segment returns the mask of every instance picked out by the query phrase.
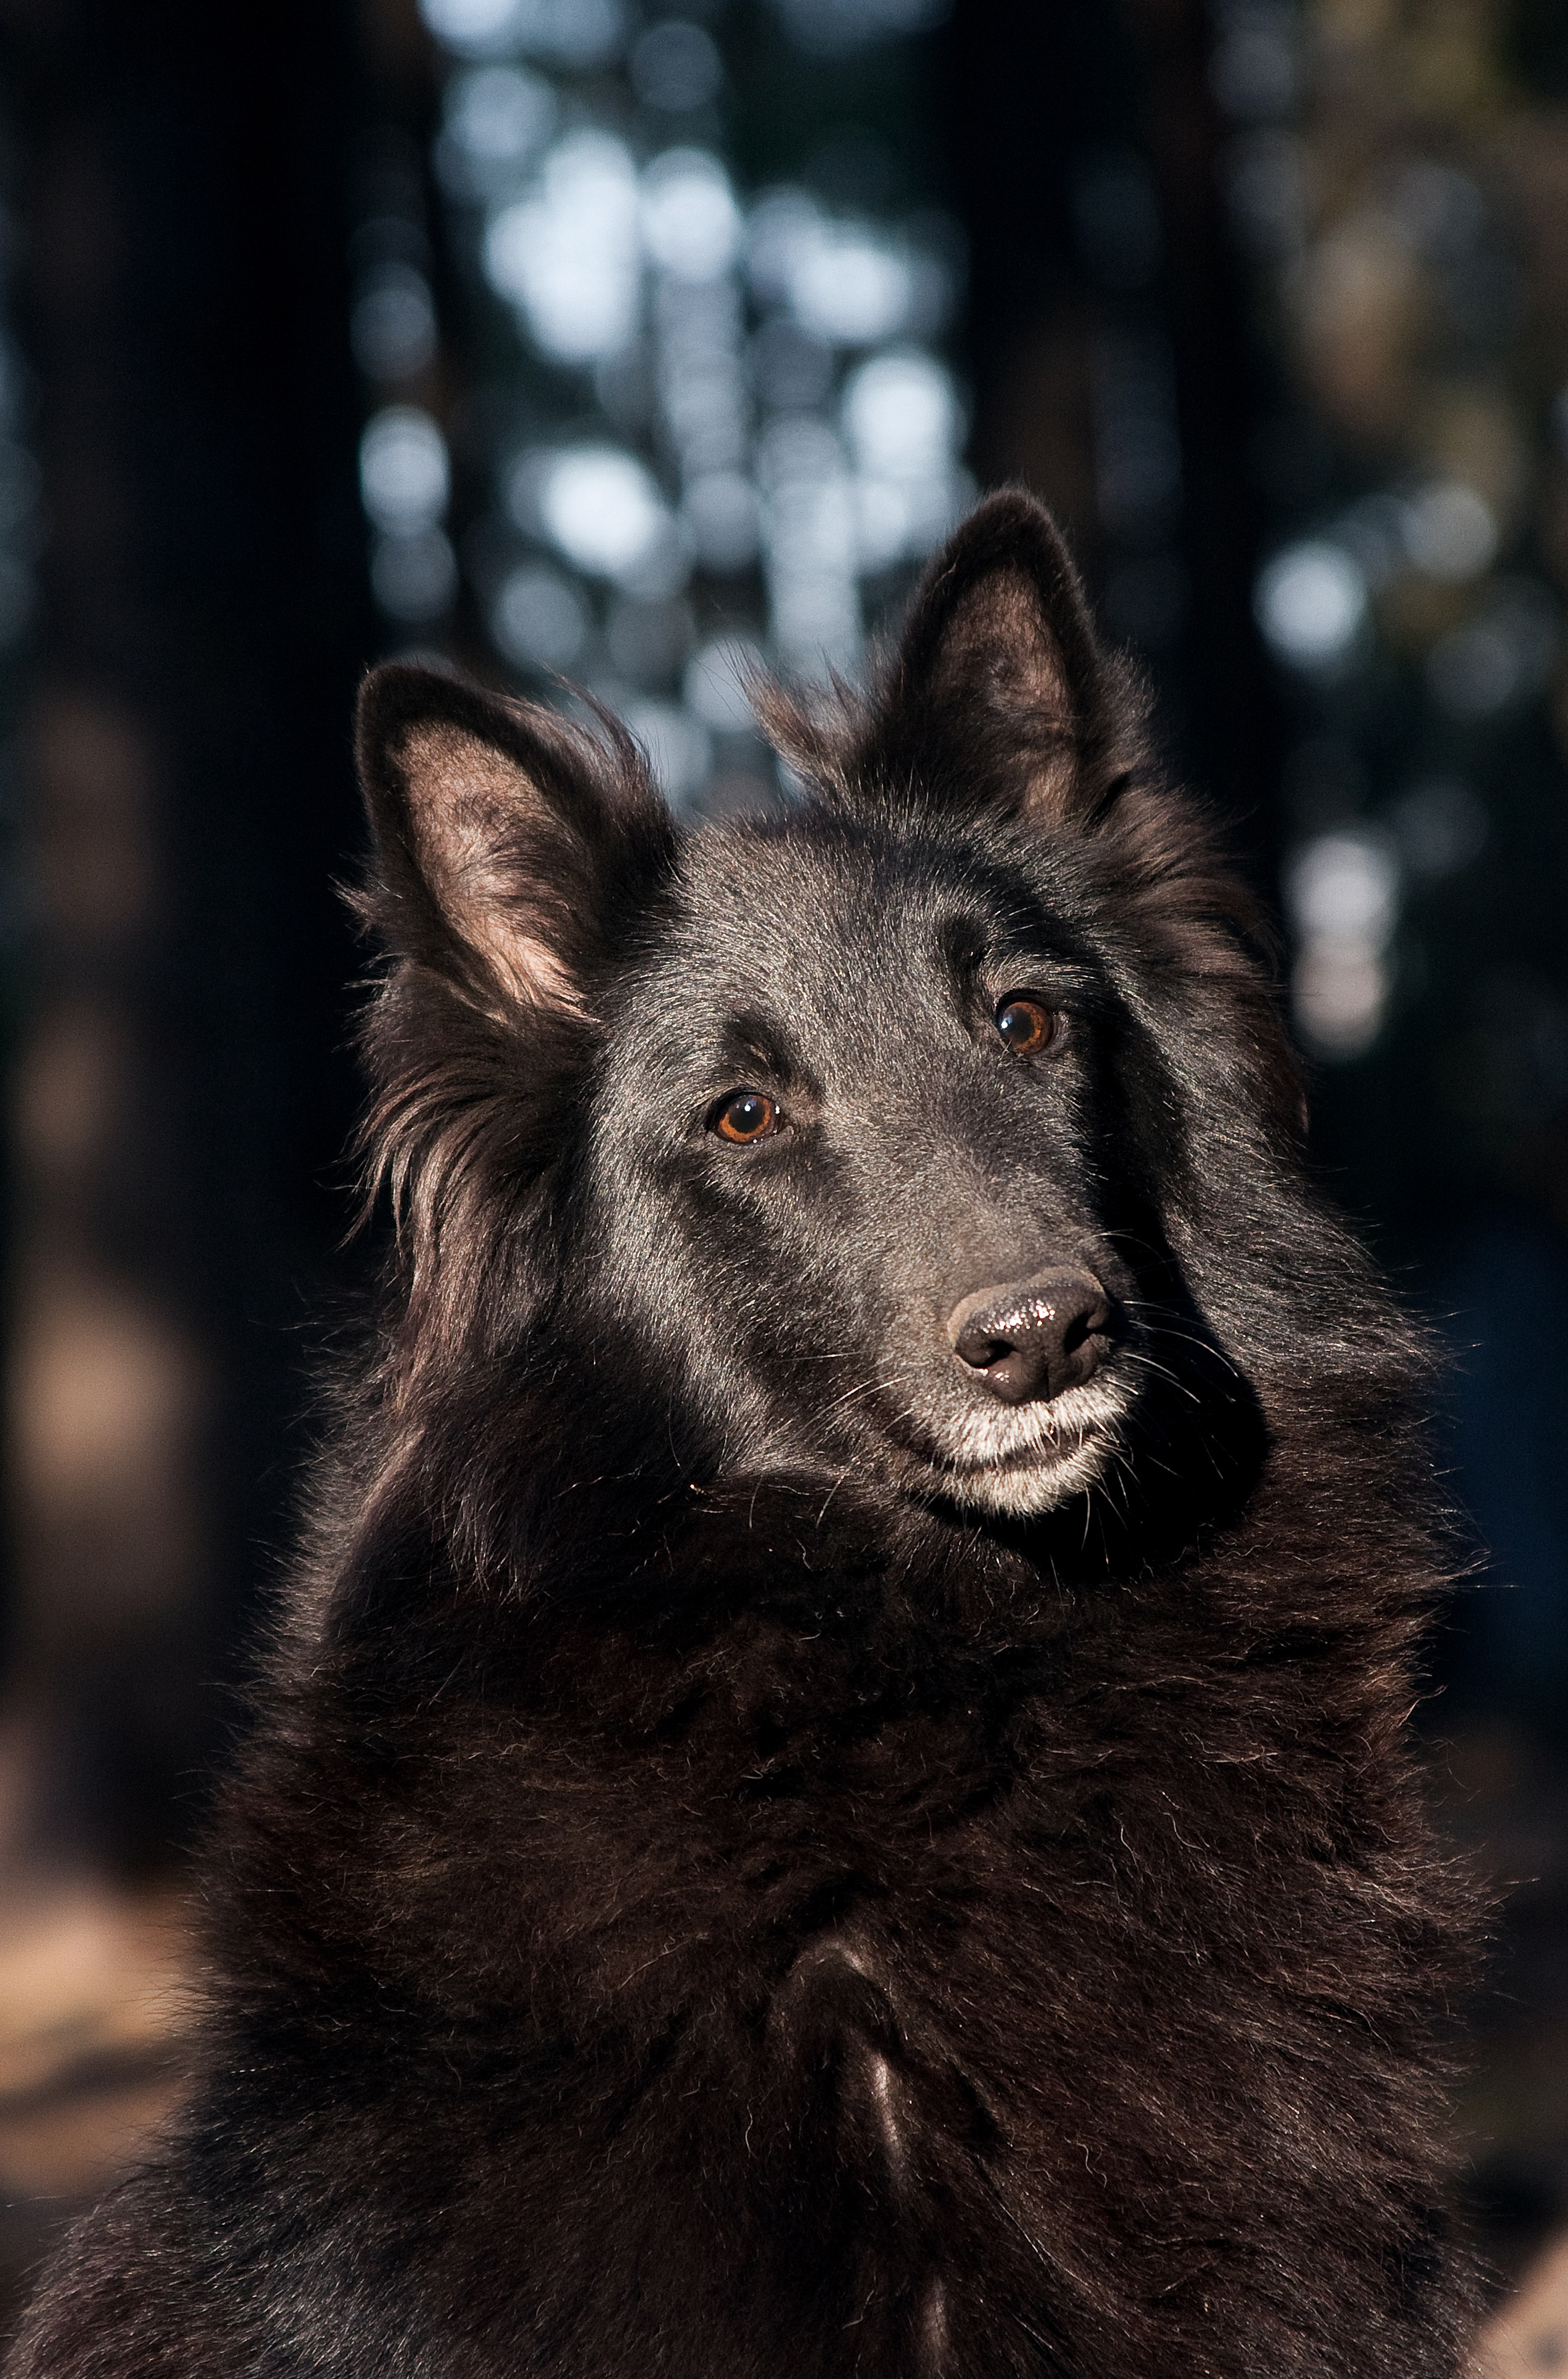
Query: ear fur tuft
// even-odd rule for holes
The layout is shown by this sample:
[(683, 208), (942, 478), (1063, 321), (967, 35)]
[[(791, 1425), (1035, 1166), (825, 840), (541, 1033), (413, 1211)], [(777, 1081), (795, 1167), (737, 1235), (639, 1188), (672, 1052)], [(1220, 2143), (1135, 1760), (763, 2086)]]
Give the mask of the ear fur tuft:
[(356, 733), (360, 773), (376, 846), (377, 877), (360, 908), (396, 953), (458, 977), (481, 1006), (582, 1014), (584, 963), (608, 848), (623, 829), (664, 815), (635, 746), (619, 723), (601, 713), (602, 743), (538, 706), (508, 700), (444, 672), (395, 662), (372, 672), (362, 688)]
[(368, 1206), (383, 1182), (390, 1192), (409, 1299), (397, 1360), (413, 1368), (434, 1361), (496, 1314), (520, 1310), (521, 1286), (496, 1294), (491, 1274), (511, 1264), (523, 1237), (495, 1227), (494, 1215), (544, 1191), (555, 1104), (576, 1075), (597, 1003), (599, 972), (670, 859), (672, 823), (626, 730), (602, 713), (597, 736), (538, 706), (503, 699), (446, 672), (398, 662), (371, 672), (360, 693), (358, 759), (375, 847), (368, 881), (353, 905), (393, 960), (359, 1027), (373, 1097), (360, 1134)]
[(955, 775), (1041, 827), (1092, 823), (1131, 767), (1143, 762), (1143, 697), (1131, 670), (1100, 646), (1078, 575), (1060, 534), (1043, 507), (1024, 490), (1011, 488), (984, 500), (936, 556), (913, 598), (901, 637), (862, 699), (842, 693), (814, 704), (770, 688), (756, 705), (763, 725), (794, 765), (835, 802), (853, 801), (874, 786), (887, 798)]

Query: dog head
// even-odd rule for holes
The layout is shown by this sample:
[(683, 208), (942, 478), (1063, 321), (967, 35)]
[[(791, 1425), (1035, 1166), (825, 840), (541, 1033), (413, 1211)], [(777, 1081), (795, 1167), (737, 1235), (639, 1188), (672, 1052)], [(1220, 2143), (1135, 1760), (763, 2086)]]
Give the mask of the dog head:
[(412, 1281), (406, 1361), (514, 1366), (558, 1398), (605, 1459), (634, 1467), (662, 1447), (694, 1478), (838, 1479), (1028, 1521), (1125, 1477), (1182, 1407), (1234, 1403), (1225, 1249), (1247, 1226), (1236, 1157), (1287, 1170), (1297, 1093), (1248, 935), (1245, 899), (1216, 865), (1199, 814), (1161, 784), (1145, 754), (1137, 690), (1097, 644), (1073, 569), (1045, 513), (1021, 495), (984, 503), (936, 560), (874, 692), (810, 707), (764, 687), (758, 709), (805, 788), (787, 815), (676, 838), (629, 740), (608, 719), (598, 739), (433, 672), (393, 664), (368, 682), (360, 749), (380, 862), (365, 907), (395, 959), (369, 1031), (380, 1152), (404, 1208)]

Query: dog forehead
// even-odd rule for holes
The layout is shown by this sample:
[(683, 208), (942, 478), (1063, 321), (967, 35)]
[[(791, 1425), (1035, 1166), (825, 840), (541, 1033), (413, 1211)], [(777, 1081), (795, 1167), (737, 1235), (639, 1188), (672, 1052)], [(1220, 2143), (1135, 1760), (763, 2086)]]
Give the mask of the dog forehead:
[(689, 976), (715, 989), (743, 983), (785, 1003), (832, 983), (859, 990), (892, 978), (908, 991), (924, 978), (935, 984), (942, 962), (941, 931), (957, 912), (1001, 904), (957, 853), (943, 853), (911, 837), (846, 831), (836, 825), (790, 821), (781, 829), (730, 827), (697, 835), (689, 845), (676, 938), (678, 959)]

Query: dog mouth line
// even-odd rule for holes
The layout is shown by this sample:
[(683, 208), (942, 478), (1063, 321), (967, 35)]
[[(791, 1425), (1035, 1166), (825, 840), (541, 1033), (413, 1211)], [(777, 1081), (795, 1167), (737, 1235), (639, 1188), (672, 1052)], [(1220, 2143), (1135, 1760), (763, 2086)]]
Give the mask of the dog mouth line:
[(940, 1476), (959, 1481), (1019, 1473), (1052, 1473), (1102, 1461), (1114, 1446), (1119, 1426), (1129, 1410), (1130, 1398), (1125, 1391), (1113, 1391), (1109, 1384), (1069, 1388), (1048, 1403), (1019, 1408), (1010, 1413), (967, 1414), (955, 1430), (929, 1426), (911, 1450)]

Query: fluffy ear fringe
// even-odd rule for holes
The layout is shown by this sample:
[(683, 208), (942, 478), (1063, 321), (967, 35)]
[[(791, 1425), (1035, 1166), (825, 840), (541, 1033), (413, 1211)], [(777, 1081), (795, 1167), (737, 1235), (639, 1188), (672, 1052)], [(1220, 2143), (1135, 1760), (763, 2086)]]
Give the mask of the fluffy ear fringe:
[(822, 695), (768, 683), (753, 695), (764, 730), (796, 770), (834, 806), (862, 807), (868, 795), (904, 810), (930, 803), (935, 783), (951, 776), (951, 747), (961, 743), (964, 780), (974, 795), (1027, 812), (1036, 827), (1095, 824), (1130, 775), (1150, 766), (1146, 693), (1131, 665), (1100, 646), (1075, 567), (1050, 514), (1026, 491), (1012, 488), (987, 497), (936, 556), (917, 589), (899, 645), (882, 656), (863, 696), (837, 680)]
[[(670, 857), (673, 827), (630, 733), (596, 704), (597, 735), (537, 706), (506, 700), (445, 673), (398, 662), (374, 671), (361, 690), (358, 759), (375, 842), (370, 870), (349, 904), (390, 960), (361, 1020), (358, 1036), (373, 1094), (358, 1140), (366, 1212), (387, 1187), (411, 1295), (403, 1345), (424, 1360), (437, 1359), (464, 1317), (486, 1308), (476, 1283), (454, 1279), (452, 1264), (497, 1262), (510, 1237), (493, 1226), (498, 1204), (532, 1196), (550, 1112), (592, 1033), (596, 969)], [(420, 807), (449, 801), (452, 765), (469, 771), (458, 791), (476, 804), (466, 828)]]
[[(645, 834), (669, 821), (634, 741), (613, 714), (589, 700), (601, 733), (593, 735), (542, 706), (501, 697), (452, 675), (411, 663), (391, 663), (372, 672), (361, 689), (356, 738), (359, 770), (375, 846), (370, 877), (352, 903), (370, 932), (393, 954), (442, 972), (493, 1006), (497, 985), (549, 1005), (549, 978), (566, 990), (561, 964), (571, 959), (607, 848), (619, 836)], [(542, 953), (542, 982), (513, 962), (508, 947), (519, 934), (531, 936)]]

